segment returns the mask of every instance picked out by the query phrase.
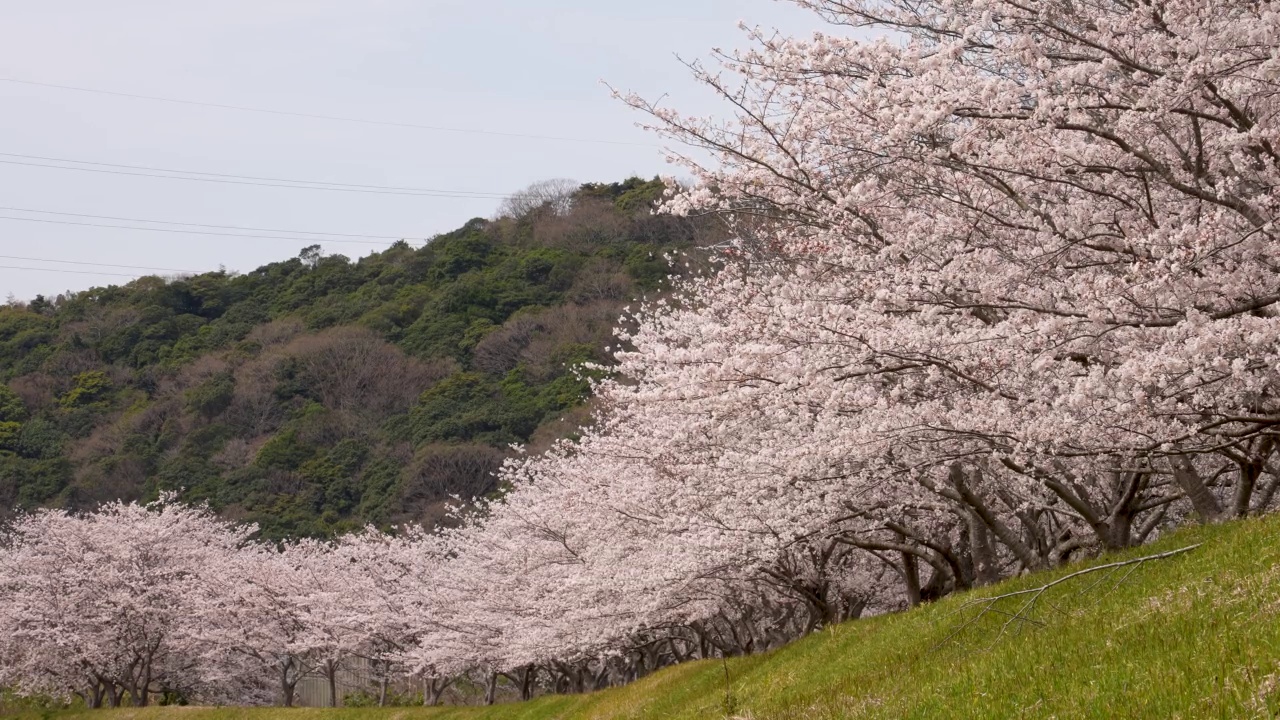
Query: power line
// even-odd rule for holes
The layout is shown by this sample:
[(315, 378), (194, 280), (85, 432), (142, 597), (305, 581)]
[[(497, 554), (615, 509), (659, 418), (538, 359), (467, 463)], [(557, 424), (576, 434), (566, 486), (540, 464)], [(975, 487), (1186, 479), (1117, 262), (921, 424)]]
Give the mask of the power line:
[(40, 268), (0, 265), (0, 269), (30, 271), (54, 272), (65, 273), (91, 275), (110, 276), (136, 278), (142, 276), (137, 274), (129, 274), (106, 272), (84, 271), (56, 268)]
[(204, 176), (212, 177), (309, 185), (332, 187), (395, 191), (403, 191), (411, 193), (435, 193), (451, 195), (482, 197), (488, 199), (504, 199), (510, 197), (510, 193), (498, 193), (482, 191), (455, 190), (361, 184), (243, 175), (163, 168), (151, 166), (109, 163), (43, 156), (0, 152), (0, 156), (102, 167)]
[(415, 237), (404, 235), (382, 235), (290, 230), (285, 229), (181, 222), (86, 214), (0, 206), (0, 211), (29, 213), (70, 217), (176, 226), (230, 230), (253, 231), (310, 236), (318, 237), (300, 237), (295, 239), (307, 241), (317, 240), (339, 242), (330, 238), (355, 238), (428, 243), (428, 238)]
[(0, 160), (0, 164), (89, 172), (107, 174), (226, 184), (344, 192), (368, 194), (394, 195), (418, 197), (431, 197), (457, 199), (480, 199), (487, 200), (498, 199), (506, 196), (491, 196), (448, 194), (436, 192), (411, 192), (365, 189), (338, 186), (328, 187), (305, 185), (245, 181), (202, 177), (193, 177), (113, 170), (87, 167), (75, 167), (6, 160)]
[(87, 266), (132, 269), (172, 272), (197, 275), (202, 273), (197, 271), (169, 268), (90, 262), (61, 260), (44, 258), (0, 255), (3, 259), (65, 264)]
[(373, 240), (341, 239), (305, 238), (276, 235), (225, 233), (212, 231), (185, 230), (169, 228), (156, 228), (136, 226), (81, 222), (43, 218), (26, 218), (0, 215), (0, 220), (16, 221), (62, 225), (133, 230), (185, 235), (197, 235), (259, 239), (270, 239), (309, 242), (319, 241), (336, 243), (359, 244), (386, 246), (388, 242)]
[(565, 142), (653, 147), (650, 143), (533, 134), (427, 125), (411, 123), (378, 120), (270, 109), (129, 93), (11, 78), (0, 77), (0, 82), (4, 82), (126, 98), (274, 115), (344, 122), (361, 124), (446, 132)]

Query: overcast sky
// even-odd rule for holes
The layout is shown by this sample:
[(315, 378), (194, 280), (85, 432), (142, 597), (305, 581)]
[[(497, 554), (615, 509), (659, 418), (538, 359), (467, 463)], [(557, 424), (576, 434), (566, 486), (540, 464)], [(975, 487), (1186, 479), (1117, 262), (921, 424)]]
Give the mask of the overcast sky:
[[(704, 114), (722, 108), (693, 82), (676, 57), (703, 58), (714, 48), (743, 46), (738, 20), (804, 35), (819, 26), (817, 19), (785, 2), (770, 0), (652, 0), (642, 3), (560, 0), (225, 0), (198, 3), (152, 0), (0, 0), (0, 104), (0, 279), (0, 299), (10, 294), (20, 299), (128, 281), (127, 277), (79, 273), (143, 274), (143, 270), (45, 262), (55, 260), (202, 271), (221, 267), (241, 271), (296, 255), (306, 241), (138, 231), (59, 223), (132, 224), (107, 217), (366, 235), (428, 237), (494, 211), (497, 200), (341, 192), (161, 179), (125, 173), (161, 173), (112, 166), (135, 166), (351, 184), (505, 193), (549, 177), (601, 182), (668, 172), (655, 139), (633, 126), (639, 117), (611, 98), (600, 80)], [(291, 112), (508, 133), (616, 141), (623, 144), (569, 142), (355, 123), (173, 103), (18, 83), (13, 80)], [(325, 250), (358, 257), (374, 246), (325, 242)], [(38, 165), (89, 167), (100, 172), (62, 170)]]

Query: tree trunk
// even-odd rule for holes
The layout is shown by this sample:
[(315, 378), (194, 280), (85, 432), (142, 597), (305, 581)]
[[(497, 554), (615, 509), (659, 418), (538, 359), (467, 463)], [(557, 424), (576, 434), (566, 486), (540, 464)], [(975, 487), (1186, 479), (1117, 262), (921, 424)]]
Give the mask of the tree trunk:
[(293, 707), (293, 704), (297, 678), (291, 680), (289, 670), (293, 664), (293, 660), (289, 658), (281, 667), (281, 682), (282, 704), (285, 707)]
[[(916, 532), (905, 524), (890, 522), (885, 527), (901, 535), (904, 541), (911, 540), (937, 554), (941, 558), (942, 563), (935, 562), (928, 554), (910, 553), (917, 556), (917, 566), (919, 559), (924, 559), (934, 570), (928, 585), (921, 588), (922, 600), (927, 601), (931, 599), (929, 588), (945, 588), (949, 581), (955, 590), (967, 589), (973, 585), (971, 562), (967, 568), (948, 541), (942, 542), (936, 537), (931, 538), (928, 534)], [(945, 592), (937, 592), (932, 598), (940, 597)]]
[(1116, 473), (1117, 487), (1116, 499), (1106, 522), (1108, 534), (1103, 540), (1104, 546), (1109, 549), (1120, 549), (1129, 547), (1135, 544), (1133, 534), (1133, 524), (1138, 512), (1139, 501), (1151, 474), (1142, 470), (1127, 473)]
[(695, 659), (706, 659), (710, 657), (711, 650), (709, 638), (701, 623), (694, 622), (689, 625), (695, 635), (696, 641)]
[(993, 513), (979, 495), (968, 487), (963, 469), (959, 463), (952, 465), (949, 472), (949, 480), (955, 492), (951, 497), (968, 506), (1001, 543), (1008, 547), (1018, 561), (1028, 570), (1042, 569), (1043, 564), (1042, 559)]
[(109, 707), (114, 708), (119, 708), (122, 704), (125, 688), (121, 685), (113, 683), (108, 687), (108, 699)]
[(325, 661), (324, 669), (329, 691), (329, 707), (337, 707), (338, 703), (336, 683), (336, 674), (338, 667), (338, 663), (334, 660), (330, 659)]
[(679, 638), (673, 637), (670, 641), (672, 653), (674, 658), (674, 662), (678, 664), (687, 661), (691, 654), (687, 645), (688, 641), (684, 638)]
[(130, 703), (130, 707), (146, 707), (148, 704), (149, 694), (145, 686), (140, 687), (131, 688), (129, 693)]
[(1235, 488), (1232, 511), (1232, 518), (1242, 518), (1247, 515), (1257, 479), (1261, 471), (1261, 464), (1247, 463), (1240, 465), (1239, 478)]
[[(914, 554), (904, 551), (898, 552), (902, 563), (906, 597), (910, 607), (918, 606), (921, 602), (921, 592), (918, 560)], [(898, 542), (905, 544), (906, 538), (901, 532), (896, 533)]]
[(975, 512), (970, 510), (965, 516), (968, 531), (969, 545), (975, 583), (980, 586), (988, 585), (998, 580), (998, 573), (995, 566), (993, 550), (988, 529)]
[(1265, 513), (1270, 505), (1273, 498), (1280, 486), (1280, 474), (1269, 464), (1264, 466), (1267, 472), (1271, 477), (1262, 487), (1254, 499), (1252, 512), (1259, 514)]
[[(611, 675), (611, 670), (609, 661), (601, 659), (599, 672), (592, 672), (592, 685), (591, 690), (594, 691), (603, 689), (609, 686), (609, 679)], [(535, 677), (537, 670), (536, 666), (531, 666)]]
[(105, 684), (100, 680), (95, 682), (83, 696), (87, 707), (91, 709), (98, 709), (102, 707), (107, 688)]
[(486, 683), (486, 689), (484, 703), (486, 705), (493, 705), (496, 700), (496, 694), (499, 675), (497, 672), (491, 672)]
[(859, 619), (865, 609), (867, 604), (865, 600), (853, 600), (848, 602), (843, 618), (843, 620), (852, 620)]
[(148, 661), (139, 685), (131, 695), (132, 703), (134, 707), (147, 707), (149, 703), (150, 684), (152, 672), (150, 662)]
[[(929, 602), (940, 599), (950, 592), (948, 584), (957, 591), (963, 589), (955, 577), (939, 572), (934, 568), (927, 582), (920, 587), (921, 602)], [(952, 582), (948, 582), (949, 578)]]
[(1202, 522), (1209, 523), (1217, 521), (1222, 515), (1222, 509), (1217, 499), (1208, 489), (1195, 467), (1185, 455), (1178, 455), (1170, 458), (1173, 469), (1175, 481), (1190, 501), (1196, 513), (1200, 518)]
[(1239, 471), (1239, 478), (1234, 491), (1232, 507), (1232, 517), (1237, 518), (1247, 517), (1257, 482), (1264, 469), (1267, 461), (1276, 446), (1273, 437), (1266, 437), (1259, 441), (1255, 450), (1238, 459)]
[(1134, 516), (1131, 511), (1124, 509), (1117, 509), (1117, 512), (1110, 517), (1107, 522), (1108, 539), (1105, 547), (1110, 550), (1122, 549), (1132, 545), (1132, 525)]
[(438, 705), (443, 692), (452, 684), (452, 679), (446, 678), (436, 678), (432, 677), (424, 682), (424, 704), (430, 706)]
[(536, 679), (537, 669), (535, 665), (530, 664), (521, 668), (517, 673), (520, 693), (520, 700), (526, 701), (532, 698), (533, 690), (533, 686)]

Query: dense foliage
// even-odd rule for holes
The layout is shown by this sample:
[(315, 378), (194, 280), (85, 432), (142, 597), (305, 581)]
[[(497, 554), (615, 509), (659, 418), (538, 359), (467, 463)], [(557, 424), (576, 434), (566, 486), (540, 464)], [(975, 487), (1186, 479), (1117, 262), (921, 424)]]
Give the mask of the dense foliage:
[(690, 248), (711, 226), (651, 213), (664, 185), (634, 178), (625, 182), (566, 188), (561, 197), (518, 196), (507, 204), (521, 214), (471, 222), (416, 249), (404, 243), (355, 261), (307, 247), (298, 257), (242, 274), (218, 272), (178, 278), (145, 277), (128, 284), (0, 307), (0, 507), (87, 507), (106, 501), (154, 498), (161, 491), (182, 489), (189, 500), (207, 500), (226, 514), (258, 521), (268, 536), (328, 534), (366, 524), (436, 519), (449, 495), (480, 496), (495, 490), (493, 475), (511, 444), (558, 437), (575, 426), (558, 420), (581, 405), (589, 389), (580, 364), (607, 359), (604, 348), (625, 303), (661, 288), (674, 269), (664, 256)]

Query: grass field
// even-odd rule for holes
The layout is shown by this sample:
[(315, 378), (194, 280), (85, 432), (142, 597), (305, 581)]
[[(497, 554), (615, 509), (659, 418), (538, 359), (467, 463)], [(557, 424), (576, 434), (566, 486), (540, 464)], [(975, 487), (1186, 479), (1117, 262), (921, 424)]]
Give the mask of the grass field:
[(104, 720), (447, 720), (668, 720), (733, 717), (754, 720), (856, 718), (1268, 718), (1280, 715), (1280, 515), (1213, 527), (1189, 528), (1150, 546), (1094, 561), (1095, 566), (1202, 543), (1198, 548), (1167, 558), (1082, 575), (1050, 588), (1020, 620), (1012, 618), (1031, 596), (1002, 599), (992, 612), (982, 613), (981, 599), (1039, 586), (1079, 570), (1085, 565), (1019, 579), (905, 613), (845, 623), (768, 654), (731, 660), (726, 664), (704, 661), (668, 668), (630, 686), (582, 696), (554, 697), (490, 708), (299, 709), (157, 708), (54, 714), (58, 718), (100, 718)]

